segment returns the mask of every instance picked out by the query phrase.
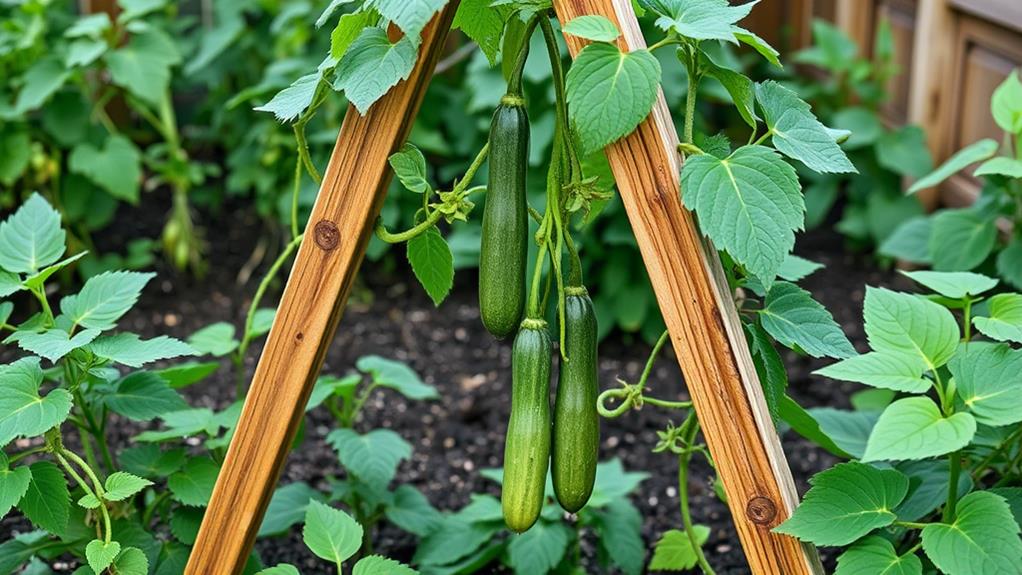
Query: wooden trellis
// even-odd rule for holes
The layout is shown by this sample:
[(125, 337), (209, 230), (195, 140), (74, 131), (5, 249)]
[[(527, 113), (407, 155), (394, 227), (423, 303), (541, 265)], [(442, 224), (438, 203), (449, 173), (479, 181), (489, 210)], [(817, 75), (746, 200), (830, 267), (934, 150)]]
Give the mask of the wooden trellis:
[[(441, 11), (424, 31), (420, 57), (409, 78), (396, 86), (362, 117), (351, 107), (345, 118), (306, 231), (202, 525), (185, 573), (192, 575), (239, 574), (245, 564), (346, 301), (391, 177), (386, 158), (401, 146), (407, 136), (443, 46), (457, 6), (454, 0)], [(680, 203), (678, 139), (662, 92), (651, 113), (632, 134), (605, 149), (708, 444), (717, 466), (750, 568), (757, 574), (798, 575), (823, 574), (814, 548), (769, 530), (788, 517), (798, 501), (792, 478), (772, 423), (738, 317), (714, 248), (700, 236), (693, 217)], [(624, 34), (618, 41), (623, 50), (645, 46), (630, 0), (554, 0), (555, 9), (562, 22), (584, 14), (601, 14), (617, 24)], [(573, 56), (584, 44), (576, 37), (565, 38)]]

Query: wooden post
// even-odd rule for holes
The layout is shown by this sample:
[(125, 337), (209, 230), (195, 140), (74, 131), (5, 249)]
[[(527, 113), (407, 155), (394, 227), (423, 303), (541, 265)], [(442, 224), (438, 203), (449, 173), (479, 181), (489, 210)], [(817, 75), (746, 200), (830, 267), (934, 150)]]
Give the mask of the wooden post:
[[(681, 204), (679, 189), (678, 137), (661, 91), (652, 112), (633, 133), (605, 149), (678, 358), (707, 443), (723, 482), (732, 515), (753, 574), (803, 575), (824, 573), (814, 548), (790, 537), (771, 533), (771, 529), (788, 517), (799, 499), (767, 406), (715, 248), (700, 235), (692, 215)], [(601, 14), (617, 24), (623, 35), (617, 42), (623, 50), (644, 48), (644, 42), (630, 0), (553, 0), (561, 23), (586, 14)], [(573, 56), (585, 45), (579, 38), (568, 35), (565, 39)]]
[(247, 560), (293, 438), (304, 415), (304, 408), (334, 334), (391, 178), (387, 158), (405, 141), (447, 36), (458, 2), (452, 0), (423, 32), (420, 56), (408, 79), (398, 84), (362, 116), (349, 107), (327, 168), (319, 194), (253, 380), (235, 434), (228, 451), (186, 569), (188, 575), (224, 575), (240, 573)]

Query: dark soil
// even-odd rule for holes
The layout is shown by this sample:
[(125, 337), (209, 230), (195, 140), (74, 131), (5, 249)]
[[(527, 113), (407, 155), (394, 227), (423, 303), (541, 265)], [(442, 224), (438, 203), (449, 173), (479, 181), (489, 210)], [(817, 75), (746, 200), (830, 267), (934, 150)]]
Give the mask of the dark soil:
[[(478, 317), (474, 271), (458, 272), (452, 295), (436, 310), (400, 257), (393, 264), (366, 264), (326, 359), (323, 373), (346, 374), (363, 354), (377, 354), (406, 362), (441, 392), (439, 401), (414, 403), (389, 391), (378, 391), (367, 405), (358, 428), (391, 427), (414, 445), (414, 457), (400, 466), (398, 480), (416, 485), (440, 510), (457, 510), (476, 492), (500, 493), (494, 484), (478, 475), (481, 468), (500, 467), (510, 400), (510, 341), (497, 342), (484, 330)], [(267, 235), (256, 216), (241, 209), (221, 219), (226, 225), (205, 222), (211, 266), (201, 282), (163, 268), (121, 327), (146, 335), (166, 334), (184, 338), (203, 325), (223, 320), (240, 325), (256, 280), (242, 287), (235, 280), (259, 237)], [(660, 430), (676, 415), (649, 407), (602, 424), (601, 459), (619, 457), (627, 470), (651, 473), (633, 498), (644, 518), (643, 535), (649, 550), (664, 531), (681, 526), (676, 480), (677, 460), (671, 455), (650, 453)], [(810, 232), (800, 239), (796, 253), (828, 266), (801, 283), (829, 308), (857, 347), (862, 348), (861, 309), (865, 285), (903, 283), (892, 272), (880, 271), (869, 257), (845, 253), (841, 238), (831, 232)], [(720, 575), (749, 573), (726, 506), (714, 496), (709, 465), (696, 459), (690, 484), (694, 521), (712, 526), (708, 558)], [(333, 450), (323, 441), (333, 422), (324, 409), (311, 414), (304, 445), (290, 456), (281, 482), (303, 481), (325, 488), (325, 478), (343, 474)], [(792, 394), (803, 406), (846, 406), (852, 388), (809, 375), (821, 362), (786, 353)], [(616, 376), (635, 382), (649, 352), (649, 346), (616, 333), (601, 344), (600, 388), (614, 387)], [(291, 562), (308, 574), (330, 572), (303, 547), (298, 529), (284, 539), (262, 540), (256, 545), (266, 565)], [(799, 491), (804, 494), (809, 476), (835, 463), (834, 458), (789, 432), (782, 442)], [(192, 404), (223, 408), (233, 401), (235, 377), (226, 361), (223, 369), (205, 382), (184, 390)], [(659, 398), (688, 398), (673, 354), (668, 348), (656, 365), (648, 385)], [(415, 550), (415, 538), (384, 524), (374, 536), (376, 551), (407, 562)], [(121, 223), (123, 237), (156, 236), (161, 223), (141, 213)], [(258, 346), (253, 346), (246, 368), (251, 372), (258, 357)], [(24, 526), (7, 518), (0, 532)]]

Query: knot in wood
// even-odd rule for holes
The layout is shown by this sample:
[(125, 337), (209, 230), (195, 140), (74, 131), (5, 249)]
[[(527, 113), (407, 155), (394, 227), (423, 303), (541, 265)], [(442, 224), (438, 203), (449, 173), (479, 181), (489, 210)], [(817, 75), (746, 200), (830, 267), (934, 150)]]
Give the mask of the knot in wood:
[(757, 496), (749, 500), (746, 509), (747, 517), (754, 523), (758, 525), (767, 525), (772, 523), (777, 514), (777, 508), (774, 502), (770, 498), (763, 496)]
[(325, 251), (330, 251), (336, 248), (340, 239), (340, 235), (338, 227), (332, 222), (328, 220), (320, 220), (314, 227), (314, 238), (316, 245)]

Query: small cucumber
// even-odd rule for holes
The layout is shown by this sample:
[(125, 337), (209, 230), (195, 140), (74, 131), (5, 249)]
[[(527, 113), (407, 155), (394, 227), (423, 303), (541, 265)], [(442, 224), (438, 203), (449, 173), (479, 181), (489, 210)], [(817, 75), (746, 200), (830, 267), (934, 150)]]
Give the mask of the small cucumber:
[(482, 225), (479, 271), (479, 302), (482, 321), (489, 332), (499, 338), (504, 338), (517, 328), (522, 318), (526, 300), (526, 278), (528, 247), (528, 216), (526, 198), (526, 177), (530, 132), (527, 114), (522, 97), (505, 95), (493, 115), (489, 140), (489, 176)]
[(544, 494), (549, 461), (551, 428), (549, 394), (552, 346), (545, 320), (525, 319), (514, 341), (512, 356), (512, 404), (510, 420), (506, 437), (502, 494), (502, 505), (505, 522), (510, 529), (520, 533), (529, 529), (536, 522), (544, 503)]
[(599, 443), (599, 417), (597, 411), (598, 381), (597, 348), (597, 321), (593, 304), (584, 287), (567, 287), (566, 291), (564, 320), (566, 361), (561, 361), (554, 409), (552, 475), (554, 490), (560, 505), (567, 511), (573, 513), (582, 508), (590, 498), (595, 480)]

